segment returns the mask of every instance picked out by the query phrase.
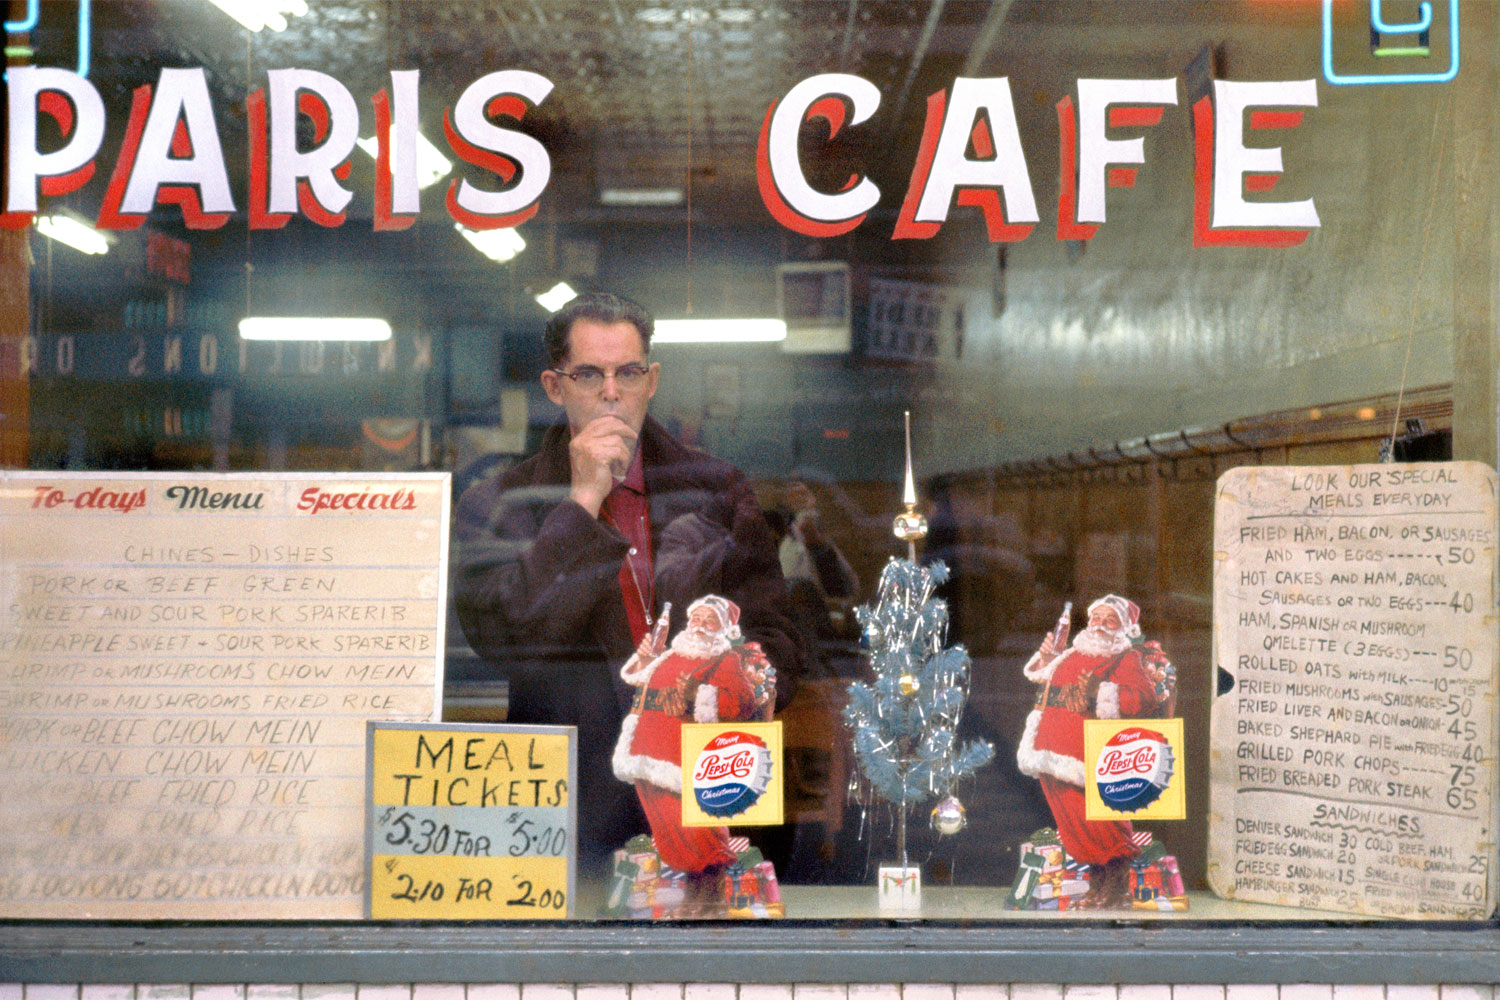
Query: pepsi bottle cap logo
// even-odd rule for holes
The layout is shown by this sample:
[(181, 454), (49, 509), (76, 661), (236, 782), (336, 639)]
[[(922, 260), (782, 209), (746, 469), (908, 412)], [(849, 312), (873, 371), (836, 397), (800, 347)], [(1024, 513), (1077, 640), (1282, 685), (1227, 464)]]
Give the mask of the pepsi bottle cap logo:
[(772, 771), (772, 756), (764, 741), (750, 733), (731, 731), (715, 736), (699, 754), (692, 770), (692, 792), (699, 806), (709, 816), (727, 817), (743, 813), (758, 801), (769, 785)]
[(1115, 810), (1126, 812), (1138, 811), (1156, 801), (1170, 783), (1175, 762), (1170, 744), (1161, 733), (1141, 727), (1132, 727), (1119, 731), (1102, 747), (1094, 766), (1094, 779), (1102, 801)]

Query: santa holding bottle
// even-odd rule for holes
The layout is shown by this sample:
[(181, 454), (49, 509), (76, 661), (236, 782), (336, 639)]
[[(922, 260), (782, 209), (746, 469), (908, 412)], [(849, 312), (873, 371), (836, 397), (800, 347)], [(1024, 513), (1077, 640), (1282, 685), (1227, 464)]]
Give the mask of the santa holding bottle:
[(681, 727), (684, 722), (742, 721), (768, 716), (775, 697), (775, 672), (757, 643), (734, 644), (740, 637), (738, 605), (725, 598), (710, 594), (689, 605), (686, 626), (667, 646), (662, 630), (646, 635), (620, 672), (623, 679), (638, 689), (631, 711), (624, 721), (613, 757), (613, 772), (622, 781), (633, 782), (650, 825), (655, 846), (664, 864), (690, 875), (708, 875), (734, 862), (726, 827), (684, 827), (681, 822)]
[(1089, 821), (1085, 813), (1084, 720), (1148, 717), (1157, 714), (1170, 695), (1163, 683), (1162, 667), (1136, 643), (1141, 634), (1138, 605), (1112, 593), (1090, 604), (1088, 625), (1066, 649), (1066, 623), (1049, 633), (1024, 668), (1025, 677), (1043, 687), (1027, 720), (1017, 755), (1020, 771), (1039, 779), (1064, 848), (1073, 859), (1092, 866), (1089, 888), (1079, 908), (1105, 909), (1129, 906), (1129, 866), (1138, 853), (1129, 821)]

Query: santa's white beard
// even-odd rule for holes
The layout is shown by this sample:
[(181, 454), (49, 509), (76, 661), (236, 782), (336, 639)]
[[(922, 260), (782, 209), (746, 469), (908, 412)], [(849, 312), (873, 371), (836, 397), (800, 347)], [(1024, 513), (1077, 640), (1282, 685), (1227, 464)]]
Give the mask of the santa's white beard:
[(1084, 654), (1094, 656), (1104, 656), (1118, 654), (1130, 647), (1130, 638), (1120, 631), (1091, 626), (1082, 631), (1075, 638), (1071, 648)]
[(730, 648), (730, 641), (721, 634), (709, 631), (689, 628), (680, 632), (671, 642), (671, 651), (695, 659), (706, 659), (723, 654)]

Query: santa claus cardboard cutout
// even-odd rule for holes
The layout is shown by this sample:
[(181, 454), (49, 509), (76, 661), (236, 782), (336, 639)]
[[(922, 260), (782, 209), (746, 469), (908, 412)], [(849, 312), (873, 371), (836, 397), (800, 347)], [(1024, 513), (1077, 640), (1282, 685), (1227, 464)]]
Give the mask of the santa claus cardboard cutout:
[[(1171, 877), (1162, 878), (1165, 866), (1176, 870), (1175, 860), (1164, 856), (1159, 846), (1143, 855), (1152, 838), (1135, 831), (1127, 820), (1089, 820), (1086, 816), (1085, 785), (1089, 778), (1084, 733), (1086, 720), (1147, 718), (1171, 715), (1175, 698), (1175, 673), (1157, 643), (1140, 643), (1139, 606), (1124, 597), (1108, 594), (1088, 606), (1088, 626), (1068, 645), (1068, 611), (1024, 667), (1025, 676), (1040, 687), (1035, 708), (1029, 713), (1017, 755), (1019, 770), (1039, 780), (1055, 821), (1055, 845), (1023, 844), (1023, 870), (1027, 854), (1048, 857), (1045, 847), (1060, 847), (1065, 856), (1051, 900), (1082, 909), (1132, 908), (1140, 901), (1149, 863), (1157, 865), (1156, 882), (1165, 888)], [(1071, 883), (1074, 893), (1066, 893), (1063, 883)]]
[[(661, 626), (645, 637), (621, 670), (621, 677), (637, 690), (630, 714), (624, 720), (612, 759), (615, 776), (634, 785), (650, 826), (653, 857), (644, 859), (647, 866), (660, 864), (659, 871), (639, 873), (653, 876), (648, 890), (669, 889), (681, 881), (684, 906), (650, 907), (665, 916), (713, 915), (710, 911), (745, 894), (740, 891), (741, 869), (757, 869), (759, 881), (774, 884), (774, 875), (751, 847), (732, 841), (725, 826), (687, 827), (682, 824), (682, 725), (689, 722), (708, 723), (770, 719), (775, 699), (775, 673), (757, 642), (740, 643), (739, 606), (727, 599), (710, 594), (689, 605), (686, 627), (668, 644)], [(643, 860), (631, 853), (626, 859), (639, 869)]]

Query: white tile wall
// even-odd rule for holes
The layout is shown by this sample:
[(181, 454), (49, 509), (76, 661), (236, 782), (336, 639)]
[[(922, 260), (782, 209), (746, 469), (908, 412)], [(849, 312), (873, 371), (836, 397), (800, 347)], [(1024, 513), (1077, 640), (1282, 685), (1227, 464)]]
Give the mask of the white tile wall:
[[(192, 989), (192, 1000), (245, 1000), (246, 988), (243, 984), (195, 984)], [(82, 1000), (133, 1000), (129, 993), (119, 997), (111, 996), (92, 997), (89, 993), (90, 987), (85, 986)], [(408, 995), (398, 1000), (409, 1000), (409, 988)], [(123, 988), (129, 990), (133, 988), (128, 986)]]
[(25, 1000), (79, 1000), (80, 988), (77, 984), (28, 984), (25, 988)]
[(1173, 985), (1172, 990), (1172, 1000), (1226, 1000), (1226, 986), (1194, 984), (1192, 985)]
[(684, 988), (682, 983), (655, 983), (653, 984), (636, 984), (630, 988), (630, 1000), (683, 1000)]
[(747, 984), (739, 986), (738, 1000), (793, 1000), (793, 986), (789, 984)]
[[(1327, 984), (1285, 984), (1280, 987), (1280, 1000), (1332, 1000), (1332, 986)], [(1435, 995), (1431, 1000), (1438, 1000)]]
[[(844, 984), (820, 984), (800, 983), (794, 985), (793, 1000), (848, 1000), (848, 987)], [(633, 995), (632, 1000), (638, 1000)]]
[[(1168, 984), (1133, 984), (1117, 987), (1117, 1000), (1172, 1000), (1172, 986)], [(1226, 1000), (1277, 1000), (1275, 988), (1271, 987), (1272, 992), (1266, 997), (1252, 995), (1238, 998), (1231, 995)]]
[(1497, 987), (1464, 985), (1405, 985), (1247, 984), (1222, 986), (1200, 985), (914, 984), (730, 984), (726, 983), (578, 984), (478, 984), (430, 983), (387, 985), (326, 984), (30, 984), (0, 983), (0, 1000), (1500, 1000)]
[[(993, 985), (971, 984), (960, 984), (955, 987), (955, 1000), (1009, 1000), (1010, 994), (1010, 987), (1002, 984)], [(852, 986), (849, 1000), (858, 1000), (854, 996)]]
[(950, 984), (935, 984), (924, 983), (920, 984), (903, 984), (902, 989), (902, 1000), (955, 1000), (955, 987)]
[(1063, 987), (1059, 985), (1045, 984), (1012, 984), (1010, 988), (1010, 1000), (1062, 1000), (1063, 992)]

